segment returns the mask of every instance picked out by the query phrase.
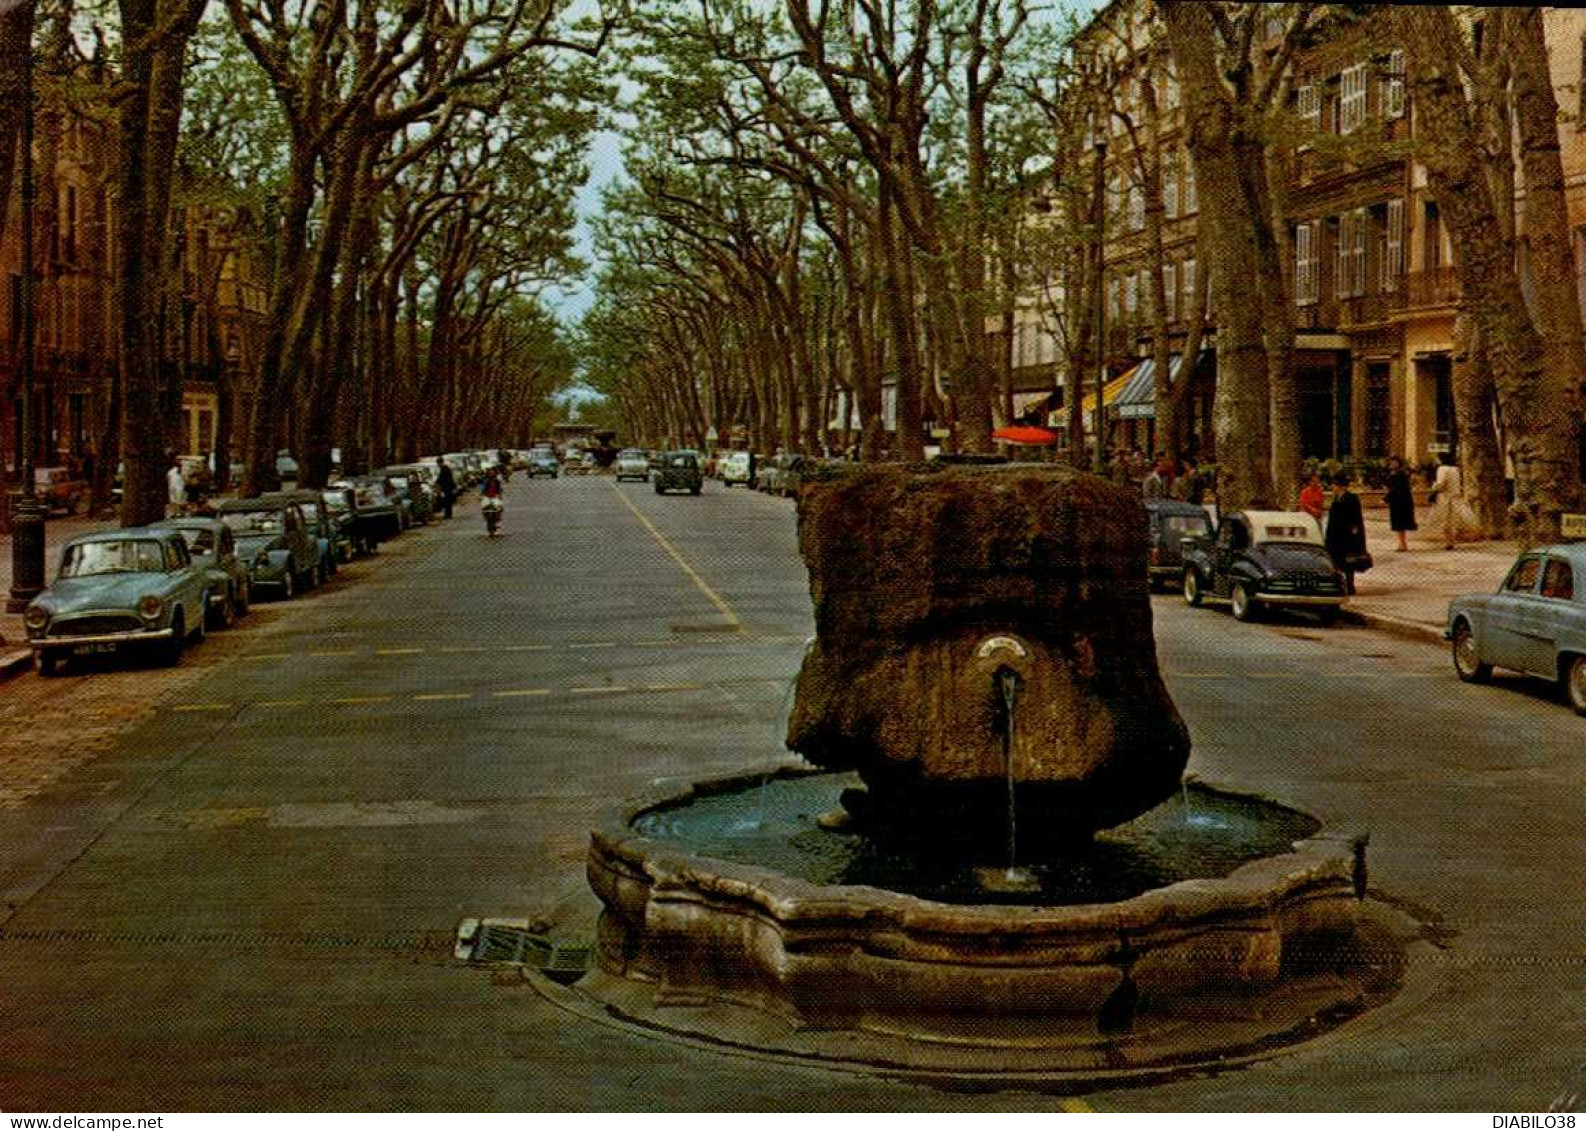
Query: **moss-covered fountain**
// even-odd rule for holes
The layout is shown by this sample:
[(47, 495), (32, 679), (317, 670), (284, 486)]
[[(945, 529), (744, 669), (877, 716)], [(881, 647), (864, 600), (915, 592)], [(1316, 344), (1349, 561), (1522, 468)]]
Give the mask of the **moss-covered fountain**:
[(1311, 817), (1271, 801), (1184, 782), (1191, 740), (1158, 671), (1147, 585), (1144, 511), (1133, 495), (1096, 477), (1057, 468), (884, 467), (841, 469), (805, 485), (799, 503), (799, 544), (810, 573), (817, 632), (799, 675), (786, 743), (814, 768), (700, 784), (684, 795), (645, 799), (593, 834), (587, 876), (602, 902), (597, 969), (579, 989), (609, 1011), (661, 1032), (798, 1056), (949, 1072), (1141, 1071), (1237, 1056), (1309, 1037), (1393, 992), (1399, 952), (1365, 912), (1365, 838), (1325, 830)]

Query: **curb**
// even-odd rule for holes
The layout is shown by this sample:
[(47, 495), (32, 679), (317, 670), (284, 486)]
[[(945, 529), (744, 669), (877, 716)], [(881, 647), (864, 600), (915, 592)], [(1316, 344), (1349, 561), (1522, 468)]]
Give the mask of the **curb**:
[(32, 665), (32, 653), (29, 648), (19, 651), (0, 653), (0, 683), (29, 670)]
[(1340, 619), (1365, 628), (1400, 638), (1441, 647), (1445, 644), (1442, 627), (1390, 616), (1344, 609), (1340, 611)]

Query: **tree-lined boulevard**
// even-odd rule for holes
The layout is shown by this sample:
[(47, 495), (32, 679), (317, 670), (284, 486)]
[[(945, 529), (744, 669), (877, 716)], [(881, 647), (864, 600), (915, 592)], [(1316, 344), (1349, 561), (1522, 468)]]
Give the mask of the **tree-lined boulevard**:
[[(1372, 832), (1370, 885), (1427, 925), (1399, 999), (1353, 1024), (1245, 1069), (1133, 1087), (1059, 1080), (1014, 1082), (988, 1091), (892, 1075), (832, 1072), (669, 1042), (564, 1010), (519, 978), (453, 960), (454, 933), (464, 917), (525, 918), (562, 941), (589, 941), (597, 905), (583, 878), (588, 828), (623, 800), (656, 787), (786, 763), (779, 729), (811, 616), (787, 502), (711, 486), (698, 500), (593, 477), (510, 486), (507, 537), (486, 543), (472, 503), (452, 523), (412, 533), (305, 603), (259, 606), (252, 621), (169, 671), (111, 669), (5, 685), (6, 731), (27, 730), (42, 713), (83, 742), (25, 775), (27, 743), (6, 742), (0, 821), (1, 1086), (8, 1109), (840, 1109), (1026, 1110), (1082, 1103), (1101, 1111), (1326, 1109), (1541, 1110), (1568, 1088), (1579, 1056), (1574, 925), (1581, 914), (1573, 800), (1582, 785), (1577, 719), (1540, 685), (1504, 678), (1488, 689), (1458, 686), (1444, 650), (1351, 627), (1319, 631), (1301, 621), (1250, 626), (1168, 596), (1154, 599), (1160, 658), (1195, 743), (1189, 770)], [(743, 623), (730, 634), (704, 583)]]

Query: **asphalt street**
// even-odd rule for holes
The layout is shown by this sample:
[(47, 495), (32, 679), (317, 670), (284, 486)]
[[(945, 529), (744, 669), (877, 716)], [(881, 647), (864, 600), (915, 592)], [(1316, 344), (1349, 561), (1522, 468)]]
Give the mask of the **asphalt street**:
[[(503, 538), (488, 541), (472, 501), (451, 522), (407, 535), (318, 594), (259, 608), (244, 626), (190, 653), (179, 670), (116, 669), (13, 682), (0, 697), (0, 1107), (6, 1110), (345, 1109), (656, 1109), (1539, 1110), (1576, 1086), (1586, 1047), (1582, 786), (1586, 784), (1586, 726), (1544, 685), (1500, 676), (1487, 688), (1458, 685), (1443, 650), (1354, 629), (1291, 621), (1241, 626), (1222, 608), (1188, 609), (1175, 597), (1154, 597), (1160, 661), (1196, 744), (1189, 770), (1371, 833), (1372, 889), (1433, 926), (1401, 999), (1322, 1038), (1250, 1067), (1126, 1089), (980, 1088), (872, 1077), (674, 1045), (569, 1016), (515, 978), (454, 961), (452, 937), (465, 916), (527, 918), (561, 940), (588, 940), (598, 908), (583, 879), (587, 830), (620, 800), (665, 784), (784, 764), (780, 727), (812, 615), (789, 502), (709, 484), (698, 499), (598, 477), (511, 483)], [(49, 728), (91, 724), (91, 742), (51, 742)]]

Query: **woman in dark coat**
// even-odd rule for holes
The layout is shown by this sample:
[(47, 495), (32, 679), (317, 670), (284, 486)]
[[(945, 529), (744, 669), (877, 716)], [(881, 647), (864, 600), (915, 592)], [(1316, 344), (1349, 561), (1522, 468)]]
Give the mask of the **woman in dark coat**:
[(1367, 553), (1363, 514), (1359, 499), (1349, 490), (1350, 480), (1349, 474), (1341, 473), (1332, 480), (1334, 494), (1329, 511), (1324, 541), (1337, 568), (1344, 573), (1346, 594), (1355, 594), (1353, 556)]
[(1389, 511), (1390, 528), (1397, 533), (1398, 541), (1397, 552), (1407, 551), (1407, 532), (1418, 529), (1410, 477), (1399, 457), (1391, 456), (1388, 462), (1387, 489), (1385, 495), (1385, 501)]

